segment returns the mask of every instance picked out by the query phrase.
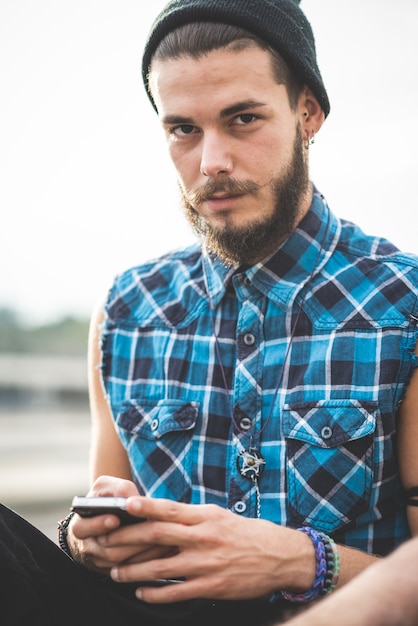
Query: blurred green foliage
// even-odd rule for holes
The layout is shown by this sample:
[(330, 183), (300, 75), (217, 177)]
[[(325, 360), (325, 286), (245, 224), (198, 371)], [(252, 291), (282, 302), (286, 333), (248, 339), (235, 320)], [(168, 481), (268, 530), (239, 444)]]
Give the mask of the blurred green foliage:
[(50, 324), (33, 327), (23, 324), (17, 315), (13, 310), (0, 308), (0, 353), (29, 353), (64, 355), (85, 355), (87, 351), (87, 344), (89, 320), (81, 319), (69, 316)]

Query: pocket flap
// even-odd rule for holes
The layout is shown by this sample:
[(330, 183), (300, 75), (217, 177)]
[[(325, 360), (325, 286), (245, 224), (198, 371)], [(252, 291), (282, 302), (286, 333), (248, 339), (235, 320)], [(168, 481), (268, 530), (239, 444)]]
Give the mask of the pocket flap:
[(189, 402), (185, 403), (180, 400), (168, 400), (164, 399), (155, 404), (142, 403), (138, 400), (131, 400), (123, 405), (121, 413), (118, 416), (116, 421), (119, 428), (146, 439), (158, 439), (170, 432), (190, 430), (194, 428), (197, 421), (199, 409), (199, 403), (195, 402)]
[(295, 439), (326, 448), (339, 446), (349, 441), (363, 437), (374, 432), (376, 425), (376, 416), (378, 407), (376, 402), (363, 402), (356, 400), (346, 400), (328, 400), (317, 402), (307, 403), (285, 404), (283, 412), (283, 426), (285, 437)]

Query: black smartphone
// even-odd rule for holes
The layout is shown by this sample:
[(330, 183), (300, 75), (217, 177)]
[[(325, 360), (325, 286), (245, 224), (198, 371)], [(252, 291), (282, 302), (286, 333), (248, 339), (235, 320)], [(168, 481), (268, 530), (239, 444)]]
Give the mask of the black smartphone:
[(98, 497), (80, 496), (75, 496), (72, 501), (71, 510), (77, 513), (83, 517), (92, 517), (98, 515), (109, 514), (113, 514), (118, 516), (123, 524), (131, 524), (145, 521), (145, 519), (130, 515), (126, 509), (126, 503), (127, 499), (122, 497), (112, 497), (102, 496)]

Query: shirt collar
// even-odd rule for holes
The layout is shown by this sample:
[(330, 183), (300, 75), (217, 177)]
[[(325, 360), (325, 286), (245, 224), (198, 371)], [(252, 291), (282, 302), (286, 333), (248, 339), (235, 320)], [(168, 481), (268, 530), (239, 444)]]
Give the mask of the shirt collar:
[[(281, 308), (286, 309), (291, 305), (297, 294), (315, 274), (319, 273), (336, 247), (341, 228), (340, 222), (331, 212), (324, 198), (315, 188), (312, 203), (309, 210), (295, 230), (272, 255), (247, 269), (244, 273), (254, 286), (267, 297), (278, 304)], [(207, 285), (213, 306), (217, 306), (223, 297), (232, 278), (240, 269), (236, 266), (226, 266), (219, 258), (204, 251), (203, 256)]]

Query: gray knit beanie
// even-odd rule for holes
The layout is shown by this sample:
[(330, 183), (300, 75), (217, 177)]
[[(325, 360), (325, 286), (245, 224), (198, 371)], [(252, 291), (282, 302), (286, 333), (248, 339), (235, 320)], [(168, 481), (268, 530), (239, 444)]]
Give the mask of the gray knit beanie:
[(151, 28), (144, 50), (142, 65), (143, 80), (154, 109), (155, 105), (148, 89), (148, 73), (153, 54), (161, 41), (168, 33), (185, 24), (193, 22), (216, 22), (229, 24), (244, 28), (262, 39), (281, 54), (303, 83), (313, 91), (326, 117), (330, 110), (329, 101), (316, 60), (315, 42), (311, 26), (299, 6), (298, 0), (171, 0), (156, 18)]

